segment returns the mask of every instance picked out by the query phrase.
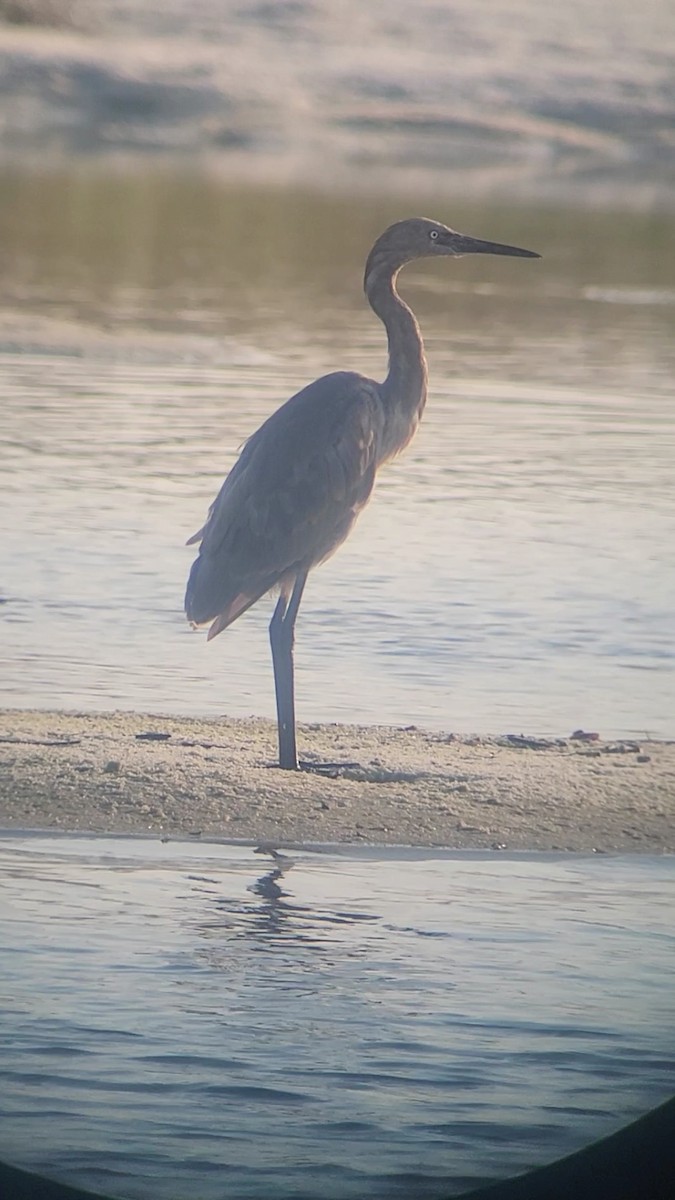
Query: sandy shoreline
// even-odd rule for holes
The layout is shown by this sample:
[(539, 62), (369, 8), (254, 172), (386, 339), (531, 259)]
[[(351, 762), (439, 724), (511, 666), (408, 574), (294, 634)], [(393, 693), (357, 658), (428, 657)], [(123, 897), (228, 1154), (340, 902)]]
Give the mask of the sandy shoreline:
[(70, 159), (131, 163), (165, 160), (193, 172), (196, 165), (252, 182), (314, 186), (318, 179), (332, 189), (447, 193), (449, 181), (463, 195), (499, 195), (527, 201), (574, 201), (670, 206), (673, 192), (671, 13), (652, 10), (648, 21), (636, 22), (627, 0), (613, 6), (614, 39), (598, 37), (580, 0), (574, 0), (557, 14), (555, 39), (551, 39), (545, 10), (532, 0), (523, 3), (516, 23), (507, 4), (481, 11), (465, 0), (445, 10), (432, 0), (384, 5), (280, 4), (224, 5), (218, 0), (126, 0), (72, 0), (52, 6), (65, 15), (55, 28), (0, 20), (0, 123), (4, 154), (14, 161), (56, 165)]
[(302, 727), (299, 732), (304, 757), (359, 762), (334, 777), (274, 770), (276, 730), (271, 722), (257, 719), (206, 721), (128, 713), (88, 714), (9, 710), (0, 713), (0, 828), (211, 836), (271, 843), (376, 843), (520, 850), (675, 852), (675, 742), (611, 742), (573, 738), (460, 737), (409, 729), (336, 725)]

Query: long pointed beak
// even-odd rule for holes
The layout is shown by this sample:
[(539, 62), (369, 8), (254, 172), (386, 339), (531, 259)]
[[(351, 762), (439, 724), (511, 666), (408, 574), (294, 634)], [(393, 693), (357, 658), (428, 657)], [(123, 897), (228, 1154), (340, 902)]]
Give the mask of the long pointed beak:
[(457, 234), (453, 241), (452, 252), (459, 255), (466, 254), (487, 254), (535, 258), (542, 257), (538, 253), (525, 249), (478, 239), (468, 236)]

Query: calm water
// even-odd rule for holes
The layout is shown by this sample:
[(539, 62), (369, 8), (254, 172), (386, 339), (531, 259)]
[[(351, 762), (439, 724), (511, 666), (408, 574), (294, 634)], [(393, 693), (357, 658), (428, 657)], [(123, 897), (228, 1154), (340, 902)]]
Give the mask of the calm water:
[(218, 1199), (261, 1200), (272, 1192), (289, 1200), (315, 1200), (318, 1179), (324, 1196), (340, 1200), (403, 1196), (427, 1200), (542, 1163), (604, 1135), (665, 1099), (673, 1091), (675, 859), (503, 857), (437, 852), (302, 852), (282, 875), (247, 847), (15, 836), (0, 840), (3, 886), (0, 1093), (0, 1157), (65, 1179), (138, 1200)]
[(421, 318), (430, 362), (430, 399), (423, 427), (408, 454), (382, 474), (374, 500), (348, 545), (310, 580), (298, 630), (299, 718), (411, 723), (462, 731), (568, 732), (580, 726), (616, 734), (672, 736), (675, 693), (674, 615), (675, 295), (672, 273), (674, 215), (470, 205), (450, 193), (406, 204), (237, 188), (197, 174), (111, 174), (82, 168), (44, 175), (6, 172), (0, 184), (0, 486), (4, 528), (0, 546), (0, 644), (5, 705), (273, 715), (266, 629), (271, 607), (263, 602), (214, 644), (187, 629), (180, 609), (192, 554), (183, 544), (199, 525), (242, 440), (287, 396), (317, 374), (345, 366), (383, 377), (384, 333), (362, 299), (360, 282), (365, 251), (384, 224), (417, 208), (472, 233), (540, 250), (543, 261), (471, 259), (409, 268), (401, 286)]

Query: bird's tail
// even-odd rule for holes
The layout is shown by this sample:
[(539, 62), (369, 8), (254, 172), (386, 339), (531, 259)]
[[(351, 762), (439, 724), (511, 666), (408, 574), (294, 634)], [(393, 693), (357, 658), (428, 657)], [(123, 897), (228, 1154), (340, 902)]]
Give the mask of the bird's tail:
[(217, 616), (210, 626), (207, 636), (207, 640), (211, 640), (230, 625), (260, 598), (259, 593), (251, 596), (240, 592), (227, 608)]
[(208, 556), (201, 554), (192, 565), (185, 595), (185, 614), (194, 627), (212, 622), (208, 635), (208, 641), (231, 624), (250, 607), (268, 590), (267, 585), (260, 590), (246, 591), (238, 591), (234, 596), (228, 595), (223, 583), (222, 574), (216, 572), (211, 565)]

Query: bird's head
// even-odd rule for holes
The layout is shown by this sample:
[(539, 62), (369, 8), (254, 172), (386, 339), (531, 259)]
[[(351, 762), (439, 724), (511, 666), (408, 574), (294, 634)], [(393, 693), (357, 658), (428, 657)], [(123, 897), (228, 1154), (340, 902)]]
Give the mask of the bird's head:
[(535, 258), (541, 257), (536, 252), (476, 238), (462, 234), (438, 222), (425, 218), (410, 218), (395, 223), (385, 230), (376, 241), (368, 257), (365, 270), (364, 285), (366, 293), (379, 276), (393, 274), (405, 264), (416, 259), (449, 256), (457, 257), (467, 254), (489, 254)]

